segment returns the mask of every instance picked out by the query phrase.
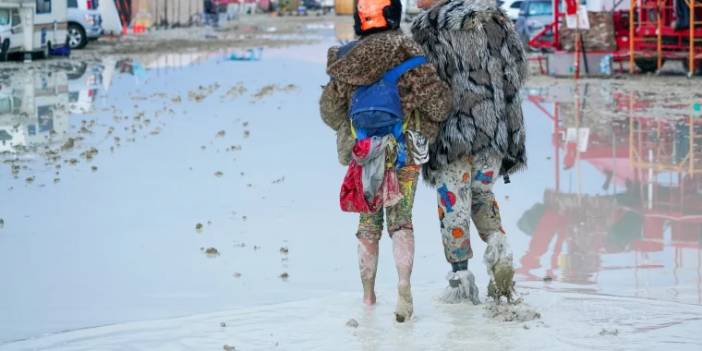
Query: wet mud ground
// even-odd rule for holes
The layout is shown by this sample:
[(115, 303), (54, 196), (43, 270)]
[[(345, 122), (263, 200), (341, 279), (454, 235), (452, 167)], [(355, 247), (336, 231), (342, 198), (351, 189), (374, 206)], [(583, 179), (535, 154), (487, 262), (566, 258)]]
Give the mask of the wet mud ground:
[[(378, 307), (362, 308), (355, 259), (355, 216), (338, 211), (338, 189), (345, 170), (336, 162), (335, 137), (318, 118), (317, 100), (325, 80), (326, 47), (351, 38), (344, 19), (284, 20), (256, 28), (293, 28), (265, 34), (286, 46), (257, 43), (237, 45), (185, 45), (174, 52), (168, 44), (112, 50), (109, 43), (82, 54), (81, 59), (9, 64), (0, 69), (0, 283), (0, 349), (106, 350), (141, 349), (330, 349), (342, 341), (351, 349), (378, 350), (480, 347), (484, 349), (591, 349), (673, 347), (681, 350), (702, 348), (697, 331), (702, 325), (702, 131), (700, 80), (673, 75), (574, 81), (535, 76), (523, 91), (530, 169), (495, 188), (514, 253), (523, 305), (506, 309), (488, 303), (478, 306), (446, 306), (437, 302), (448, 268), (443, 259), (432, 190), (420, 185), (414, 213), (417, 247), (414, 276), (416, 315), (406, 326), (392, 323), (395, 275), (387, 238), (382, 241)], [(470, 263), (484, 298), (488, 278), (480, 258), (485, 245), (475, 238), (476, 259)]]

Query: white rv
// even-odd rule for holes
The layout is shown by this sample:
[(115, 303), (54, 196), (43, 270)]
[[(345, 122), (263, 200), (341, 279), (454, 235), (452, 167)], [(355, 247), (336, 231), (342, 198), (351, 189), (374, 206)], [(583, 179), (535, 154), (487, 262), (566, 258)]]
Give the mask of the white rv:
[(67, 39), (67, 0), (0, 0), (0, 61), (5, 61), (9, 53), (22, 52), (27, 54), (42, 53), (47, 57), (51, 48), (65, 47)]

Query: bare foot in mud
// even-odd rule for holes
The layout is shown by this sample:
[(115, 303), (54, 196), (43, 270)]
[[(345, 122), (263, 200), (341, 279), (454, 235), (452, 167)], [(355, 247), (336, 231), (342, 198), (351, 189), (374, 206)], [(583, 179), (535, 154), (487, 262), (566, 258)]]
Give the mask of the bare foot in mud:
[(413, 301), (411, 293), (411, 287), (408, 285), (400, 285), (398, 288), (398, 299), (395, 314), (396, 321), (399, 323), (402, 323), (409, 320), (413, 313)]
[(364, 293), (363, 302), (364, 304), (368, 306), (372, 306), (376, 304), (376, 296), (374, 292), (369, 292), (371, 293)]

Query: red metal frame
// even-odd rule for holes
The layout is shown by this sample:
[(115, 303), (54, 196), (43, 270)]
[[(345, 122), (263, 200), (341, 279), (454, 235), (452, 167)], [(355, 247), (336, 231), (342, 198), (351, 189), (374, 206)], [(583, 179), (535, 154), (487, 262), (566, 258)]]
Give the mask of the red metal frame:
[[(620, 10), (612, 12), (615, 34), (616, 50), (611, 53), (616, 61), (624, 61), (628, 59), (652, 58), (686, 60), (690, 59), (692, 63), (698, 66), (702, 63), (702, 0), (690, 0), (695, 9), (691, 14), (692, 27), (674, 28), (673, 24), (675, 17), (673, 0), (631, 0), (631, 4), (635, 5), (632, 10)], [(562, 50), (559, 34), (559, 27), (565, 23), (565, 15), (560, 12), (558, 4), (562, 0), (553, 0), (554, 21), (546, 26), (529, 40), (528, 45), (534, 48), (558, 51)], [(688, 55), (692, 49), (694, 55)], [(552, 34), (552, 38), (548, 38), (548, 34)]]

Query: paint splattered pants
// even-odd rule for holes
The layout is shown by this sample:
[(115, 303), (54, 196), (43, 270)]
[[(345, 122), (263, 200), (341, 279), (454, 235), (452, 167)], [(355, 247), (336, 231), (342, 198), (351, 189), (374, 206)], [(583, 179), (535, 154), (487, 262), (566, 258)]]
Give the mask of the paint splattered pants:
[(397, 231), (404, 229), (413, 230), (412, 219), (412, 212), (416, 187), (421, 166), (409, 165), (398, 170), (397, 174), (400, 190), (403, 196), (402, 200), (395, 205), (378, 211), (372, 214), (360, 214), (360, 222), (357, 237), (373, 241), (377, 241), (381, 238), (384, 221), (383, 215), (385, 211), (388, 231), (391, 236)]
[(442, 240), (447, 261), (451, 263), (464, 262), (473, 257), (469, 234), (470, 220), (472, 219), (482, 240), (487, 242), (491, 234), (498, 232), (504, 233), (502, 228), (498, 205), (492, 192), (492, 188), (498, 176), (501, 162), (498, 158), (485, 155), (458, 160), (452, 163), (439, 175), (438, 189), (438, 210), (441, 226)]

